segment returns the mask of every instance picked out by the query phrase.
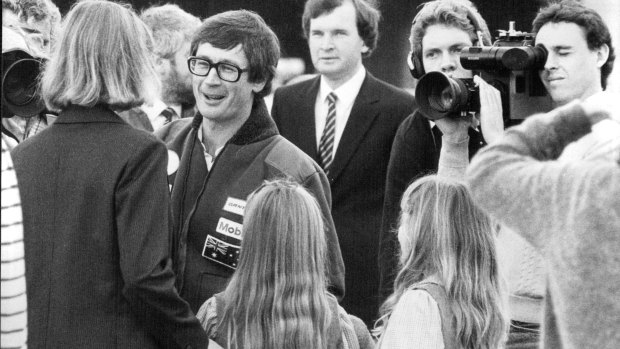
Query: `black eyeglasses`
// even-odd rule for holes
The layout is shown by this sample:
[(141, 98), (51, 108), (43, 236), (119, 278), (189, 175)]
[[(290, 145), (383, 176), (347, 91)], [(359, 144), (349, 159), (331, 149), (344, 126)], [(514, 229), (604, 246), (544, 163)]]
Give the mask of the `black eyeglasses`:
[(191, 73), (198, 76), (207, 76), (212, 68), (215, 68), (218, 76), (221, 79), (228, 82), (237, 82), (240, 78), (241, 74), (248, 71), (248, 69), (243, 69), (235, 65), (228, 63), (221, 62), (219, 63), (213, 63), (205, 59), (192, 56), (188, 58), (188, 66)]

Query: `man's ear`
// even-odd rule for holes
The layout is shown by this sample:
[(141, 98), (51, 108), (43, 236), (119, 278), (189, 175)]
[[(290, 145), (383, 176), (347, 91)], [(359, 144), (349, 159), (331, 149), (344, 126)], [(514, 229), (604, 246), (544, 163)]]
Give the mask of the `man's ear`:
[(255, 82), (251, 84), (253, 85), (252, 89), (254, 93), (258, 93), (263, 90), (266, 84), (266, 81), (261, 81), (263, 82)]
[(607, 44), (603, 44), (603, 45), (595, 50), (597, 54), (597, 67), (600, 68), (607, 62), (609, 55), (609, 47)]

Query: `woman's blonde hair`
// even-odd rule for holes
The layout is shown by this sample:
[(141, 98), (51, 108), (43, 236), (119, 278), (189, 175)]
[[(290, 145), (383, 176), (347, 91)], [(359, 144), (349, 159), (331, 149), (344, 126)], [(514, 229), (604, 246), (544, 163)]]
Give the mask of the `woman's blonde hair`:
[(300, 185), (287, 180), (276, 180), (264, 184), (249, 196), (244, 214), (243, 233), (239, 265), (224, 293), (225, 309), (220, 325), (228, 329), (227, 333), (222, 333), (227, 339), (227, 348), (326, 348), (328, 323), (331, 315), (328, 304), (326, 282), (326, 245), (323, 218), (316, 200)]
[(150, 32), (130, 7), (107, 1), (96, 1), (90, 0), (76, 3), (69, 12), (63, 24), (61, 37), (42, 75), (41, 92), (48, 109), (58, 111), (72, 105), (91, 107), (97, 104), (104, 104), (116, 109), (128, 109), (152, 100), (159, 94), (159, 81), (155, 72), (150, 51), (152, 40)]
[(495, 230), (490, 220), (473, 202), (465, 185), (455, 180), (431, 175), (419, 179), (408, 187), (401, 202), (400, 237), (401, 244), (400, 269), (394, 283), (394, 293), (382, 304), (380, 323), (384, 329), (396, 304), (409, 287), (432, 275), (438, 277), (446, 291), (455, 320), (457, 341), (463, 349), (495, 349), (502, 346), (507, 332), (508, 321), (505, 286), (501, 279), (496, 255)]

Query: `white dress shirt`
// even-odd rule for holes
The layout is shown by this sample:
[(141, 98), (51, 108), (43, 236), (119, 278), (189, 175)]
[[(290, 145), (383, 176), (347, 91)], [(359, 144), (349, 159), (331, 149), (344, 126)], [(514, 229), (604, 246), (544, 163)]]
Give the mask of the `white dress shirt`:
[(154, 132), (166, 124), (166, 118), (160, 114), (167, 108), (170, 107), (175, 111), (177, 116), (181, 116), (182, 107), (180, 104), (174, 105), (169, 105), (165, 104), (162, 100), (156, 99), (151, 105), (143, 104), (140, 108), (144, 111), (152, 125)]
[(163, 116), (161, 116), (161, 112), (167, 108), (167, 106), (161, 99), (155, 99), (151, 105), (143, 104), (140, 108), (147, 116), (152, 126), (155, 131), (162, 127), (166, 123), (166, 118)]
[(319, 145), (322, 134), (325, 127), (328, 110), (328, 104), (327, 97), (332, 91), (337, 96), (336, 107), (336, 114), (335, 131), (333, 149), (333, 158), (335, 158), (336, 151), (343, 133), (354, 103), (366, 75), (366, 69), (362, 66), (349, 80), (333, 91), (328, 85), (324, 77), (321, 77), (320, 86), (315, 105), (316, 144)]

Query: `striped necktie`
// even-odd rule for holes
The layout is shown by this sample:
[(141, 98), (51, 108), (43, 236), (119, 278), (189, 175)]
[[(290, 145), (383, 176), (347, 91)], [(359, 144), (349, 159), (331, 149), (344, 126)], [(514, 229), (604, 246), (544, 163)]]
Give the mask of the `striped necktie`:
[(329, 168), (333, 160), (333, 152), (335, 131), (336, 111), (336, 104), (337, 96), (332, 92), (327, 96), (328, 104), (328, 112), (324, 129), (320, 140), (319, 149), (319, 154), (322, 166), (327, 175), (329, 172)]
[(171, 107), (167, 107), (167, 108), (163, 110), (160, 114), (162, 116), (166, 118), (166, 120), (164, 124), (167, 124), (174, 120), (175, 120), (178, 118), (176, 113), (174, 109)]

